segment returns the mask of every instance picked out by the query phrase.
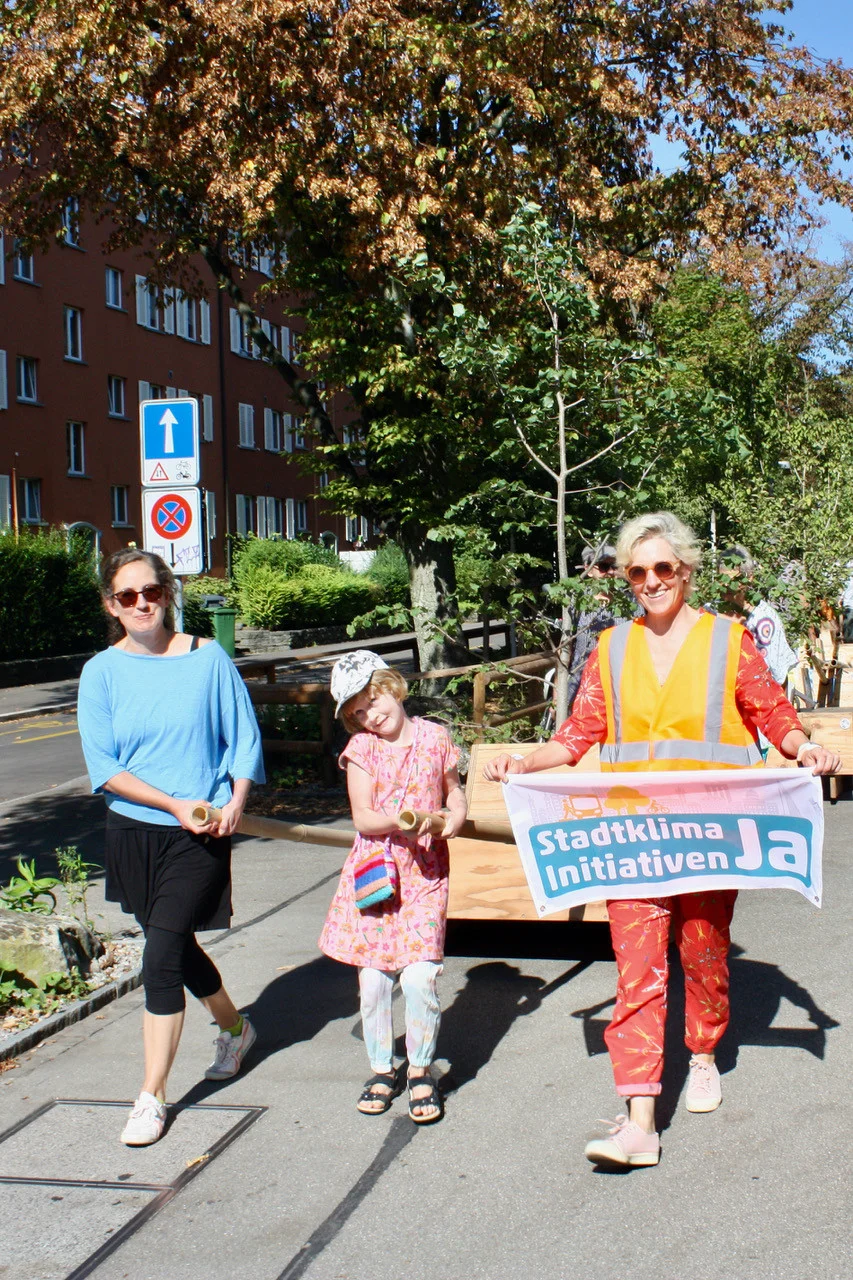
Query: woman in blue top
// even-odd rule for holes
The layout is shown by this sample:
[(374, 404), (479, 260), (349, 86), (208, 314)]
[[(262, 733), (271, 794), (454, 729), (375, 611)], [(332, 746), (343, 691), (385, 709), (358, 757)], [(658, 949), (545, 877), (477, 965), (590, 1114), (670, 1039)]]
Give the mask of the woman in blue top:
[[(130, 547), (109, 558), (101, 572), (104, 602), (118, 637), (117, 642), (85, 664), (78, 694), (78, 723), (92, 788), (104, 792), (107, 805), (106, 850), (106, 897), (136, 916), (145, 933), (143, 977), (146, 998), (143, 1031), (145, 1072), (142, 1089), (121, 1136), (127, 1145), (148, 1145), (161, 1137), (166, 1119), (165, 1092), (184, 1022), (184, 986), (203, 1003), (220, 1028), (215, 1059), (205, 1076), (221, 1080), (236, 1074), (256, 1035), (247, 1019), (242, 1018), (224, 988), (218, 970), (196, 941), (195, 930), (227, 928), (231, 916), (230, 838), (239, 823), (252, 781), (263, 782), (260, 736), (247, 690), (230, 659), (216, 643), (173, 631), (171, 613), (175, 578), (160, 557)], [(191, 812), (201, 803), (222, 808), (219, 822), (196, 823)]]

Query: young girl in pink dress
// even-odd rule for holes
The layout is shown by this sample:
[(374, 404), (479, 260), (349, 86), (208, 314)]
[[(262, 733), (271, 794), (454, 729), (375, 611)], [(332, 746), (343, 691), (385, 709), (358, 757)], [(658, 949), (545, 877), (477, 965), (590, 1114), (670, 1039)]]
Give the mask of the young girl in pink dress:
[[(398, 976), (406, 1006), (409, 1115), (417, 1124), (429, 1123), (442, 1118), (441, 1099), (429, 1069), (435, 1053), (440, 1019), (436, 982), (442, 970), (447, 907), (449, 860), (446, 839), (457, 834), (466, 818), (466, 804), (456, 768), (458, 753), (445, 729), (427, 720), (408, 717), (402, 704), (408, 688), (402, 676), (373, 652), (362, 650), (343, 656), (332, 670), (331, 689), (344, 724), (354, 734), (339, 760), (347, 772), (347, 786), (357, 835), (346, 862), (318, 944), (325, 955), (358, 968), (363, 1034), (373, 1074), (357, 1101), (358, 1109), (368, 1115), (385, 1113), (404, 1085), (393, 1064), (392, 990)], [(371, 854), (388, 865), (391, 881), (398, 881), (393, 895), (361, 910), (356, 902), (355, 872)], [(440, 836), (429, 835), (425, 821), (417, 832), (401, 832), (397, 816), (402, 809), (434, 812), (446, 804), (448, 811)]]

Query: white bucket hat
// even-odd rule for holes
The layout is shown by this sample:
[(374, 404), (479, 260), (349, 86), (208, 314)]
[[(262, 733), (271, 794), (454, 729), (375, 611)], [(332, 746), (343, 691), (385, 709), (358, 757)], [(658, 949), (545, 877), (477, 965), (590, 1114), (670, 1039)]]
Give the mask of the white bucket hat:
[(332, 669), (330, 683), (330, 691), (336, 702), (335, 715), (339, 715), (342, 707), (346, 702), (367, 687), (374, 672), (388, 668), (389, 664), (374, 652), (365, 649), (354, 651), (343, 656), (337, 661)]

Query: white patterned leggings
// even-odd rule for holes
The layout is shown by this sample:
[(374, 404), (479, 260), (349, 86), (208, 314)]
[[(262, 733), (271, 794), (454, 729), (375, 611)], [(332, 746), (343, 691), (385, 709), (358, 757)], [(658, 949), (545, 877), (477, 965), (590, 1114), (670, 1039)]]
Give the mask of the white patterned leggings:
[(441, 1013), (436, 987), (437, 980), (444, 967), (436, 962), (423, 961), (409, 965), (396, 973), (369, 968), (359, 968), (360, 1003), (364, 1040), (372, 1069), (377, 1074), (389, 1074), (393, 1068), (392, 992), (395, 980), (398, 975), (406, 1006), (406, 1046), (408, 1062), (412, 1067), (427, 1068), (435, 1056)]

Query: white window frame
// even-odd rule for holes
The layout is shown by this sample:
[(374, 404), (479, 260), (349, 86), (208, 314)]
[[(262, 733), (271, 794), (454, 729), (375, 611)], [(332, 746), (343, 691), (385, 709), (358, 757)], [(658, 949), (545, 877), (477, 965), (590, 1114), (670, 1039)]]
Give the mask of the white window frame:
[(67, 198), (64, 203), (61, 216), (62, 233), (61, 238), (62, 243), (71, 247), (80, 248), (79, 235), (80, 228), (79, 224), (80, 202), (78, 197), (72, 196)]
[(245, 320), (236, 308), (231, 308), (229, 314), (231, 352), (241, 357), (249, 359), (254, 358), (253, 353), (254, 345), (247, 331)]
[[(127, 401), (126, 392), (126, 379), (119, 375), (109, 374), (107, 380), (108, 406), (108, 416), (116, 418), (125, 418)], [(113, 391), (117, 388), (120, 395), (114, 396)]]
[(82, 309), (67, 305), (63, 307), (64, 358), (69, 361), (83, 363)]
[(34, 271), (34, 254), (25, 252), (20, 248), (20, 239), (15, 239), (13, 246), (13, 278), (21, 282), (35, 284)]
[(242, 494), (235, 494), (236, 532), (243, 536), (256, 532), (256, 501), (253, 496)]
[(293, 415), (286, 412), (283, 416), (284, 438), (284, 450), (288, 453), (292, 453), (294, 448), (293, 421)]
[(111, 485), (110, 490), (111, 516), (111, 523), (113, 527), (130, 527), (129, 514), (129, 485)]
[(264, 446), (267, 451), (279, 453), (283, 450), (283, 416), (280, 411), (265, 407), (264, 412)]
[(199, 299), (199, 324), (200, 342), (205, 345), (211, 345), (210, 305), (209, 302), (205, 299)]
[(145, 276), (137, 274), (135, 278), (136, 302), (136, 316), (138, 325), (152, 332), (175, 333), (175, 311), (173, 294), (163, 291), (148, 283)]
[(238, 407), (239, 434), (238, 439), (239, 447), (249, 449), (255, 449), (254, 420), (254, 405), (239, 402)]
[(294, 415), (292, 420), (293, 440), (293, 446), (295, 450), (305, 450), (306, 446), (305, 440), (304, 421), (301, 417)]
[(307, 532), (309, 527), (308, 518), (308, 504), (306, 500), (296, 500), (295, 505), (295, 530), (297, 534)]
[(124, 310), (123, 287), (123, 270), (110, 266), (105, 267), (105, 282), (106, 306), (111, 309)]
[(23, 524), (42, 524), (41, 478), (20, 478), (21, 489), (20, 518)]
[(295, 524), (295, 502), (293, 498), (286, 498), (286, 524), (285, 526), (287, 539), (292, 540), (295, 536), (296, 531)]
[(0, 529), (6, 529), (11, 527), (12, 521), (12, 503), (11, 476), (8, 474), (0, 474)]
[(85, 424), (80, 421), (66, 421), (67, 460), (68, 464), (67, 475), (72, 476), (85, 476)]
[(360, 522), (358, 517), (347, 516), (345, 523), (345, 539), (348, 544), (353, 544), (358, 540), (359, 536)]
[[(19, 403), (38, 404), (38, 360), (33, 357), (19, 355), (16, 359), (16, 397)], [(32, 394), (23, 394), (24, 391), (28, 391), (31, 387)]]

